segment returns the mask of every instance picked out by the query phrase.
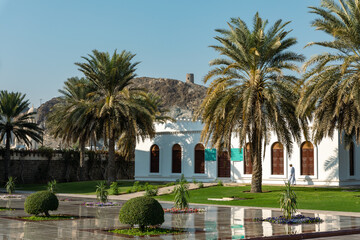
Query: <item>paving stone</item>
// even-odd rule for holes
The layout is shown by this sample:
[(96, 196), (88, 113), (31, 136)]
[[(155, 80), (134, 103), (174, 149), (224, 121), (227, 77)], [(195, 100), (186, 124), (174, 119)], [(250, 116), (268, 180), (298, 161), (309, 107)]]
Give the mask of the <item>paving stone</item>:
[[(360, 214), (340, 212), (302, 210), (301, 212), (311, 217), (318, 216), (324, 219), (325, 223), (317, 224), (291, 226), (283, 225), (276, 225), (266, 222), (254, 222), (252, 218), (259, 217), (280, 216), (279, 209), (269, 208), (235, 207), (225, 206), (205, 205), (197, 204), (190, 207), (205, 208), (205, 213), (187, 214), (165, 214), (165, 221), (162, 227), (176, 227), (185, 229), (189, 233), (181, 234), (176, 236), (166, 235), (160, 237), (146, 238), (147, 239), (204, 239), (208, 240), (217, 239), (246, 239), (264, 236), (268, 237), (288, 234), (289, 239), (296, 234), (308, 233), (320, 231), (334, 231), (344, 229), (360, 229)], [(119, 222), (118, 217), (120, 206), (107, 208), (91, 208), (80, 205), (85, 201), (95, 201), (93, 196), (75, 196), (72, 201), (60, 201), (60, 205), (59, 210), (50, 214), (68, 214), (93, 217), (75, 220), (32, 222), (26, 222), (2, 218), (7, 217), (25, 216), (24, 210), (6, 211), (0, 211), (0, 239), (82, 239), (86, 240), (95, 239), (130, 239), (130, 238), (108, 235), (103, 232), (94, 232), (93, 229), (108, 229), (117, 228), (125, 226)], [(8, 205), (13, 208), (23, 209), (24, 199), (18, 200), (0, 200), (0, 207)], [(360, 234), (354, 235), (338, 236), (325, 238), (321, 237), (316, 239), (360, 239)], [(124, 199), (141, 195), (138, 193), (124, 198), (118, 198), (117, 201), (124, 203)], [(68, 198), (72, 198), (73, 195), (66, 195), (59, 194), (59, 199)], [(162, 202), (163, 207), (167, 208), (172, 207), (172, 203), (166, 203)]]

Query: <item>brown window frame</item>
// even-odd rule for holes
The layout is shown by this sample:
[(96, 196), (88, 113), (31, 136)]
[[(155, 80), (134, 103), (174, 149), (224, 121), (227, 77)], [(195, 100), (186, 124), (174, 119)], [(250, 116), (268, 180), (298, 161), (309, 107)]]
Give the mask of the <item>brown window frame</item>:
[[(300, 164), (301, 168), (300, 171), (302, 176), (308, 175), (309, 176), (314, 176), (315, 170), (315, 148), (313, 144), (309, 141), (306, 141), (301, 144), (300, 153)], [(304, 167), (305, 163), (304, 165), (303, 149), (312, 149), (312, 158), (313, 166), (311, 170), (310, 172), (308, 168), (308, 166), (305, 170)], [(311, 144), (311, 148), (304, 148), (307, 143)]]
[[(158, 145), (154, 144), (150, 147), (150, 173), (159, 173), (160, 171), (160, 150)], [(153, 148), (156, 147), (157, 147), (157, 155), (154, 155), (153, 152)], [(154, 161), (157, 161), (157, 166), (156, 168), (156, 164), (154, 164)]]
[[(271, 147), (271, 175), (284, 175), (284, 148), (282, 143), (280, 142), (274, 142)], [(282, 166), (283, 166), (280, 170), (279, 172), (275, 173), (274, 172), (274, 153), (273, 151), (275, 146), (279, 144), (280, 146), (281, 144), (282, 156)], [(279, 147), (278, 149), (280, 149)]]
[[(205, 148), (203, 144), (199, 143), (195, 145), (194, 152), (194, 173), (197, 174), (205, 174)], [(202, 149), (197, 149), (197, 148), (201, 148)]]
[[(176, 144), (173, 145), (172, 150), (172, 173), (177, 173), (175, 174), (182, 173), (182, 149), (181, 145), (176, 143)], [(179, 147), (179, 149), (174, 149), (175, 147)], [(176, 164), (175, 160), (179, 162)], [(174, 151), (178, 151), (179, 152), (174, 152)], [(180, 158), (176, 158), (179, 157), (180, 155)]]

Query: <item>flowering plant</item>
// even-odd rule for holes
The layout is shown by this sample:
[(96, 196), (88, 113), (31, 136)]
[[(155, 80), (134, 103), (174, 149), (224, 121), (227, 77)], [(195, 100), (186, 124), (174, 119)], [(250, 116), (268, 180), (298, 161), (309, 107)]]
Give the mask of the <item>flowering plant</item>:
[(169, 213), (194, 213), (205, 212), (205, 209), (191, 208), (178, 208), (172, 207), (174, 208), (164, 208), (164, 212)]

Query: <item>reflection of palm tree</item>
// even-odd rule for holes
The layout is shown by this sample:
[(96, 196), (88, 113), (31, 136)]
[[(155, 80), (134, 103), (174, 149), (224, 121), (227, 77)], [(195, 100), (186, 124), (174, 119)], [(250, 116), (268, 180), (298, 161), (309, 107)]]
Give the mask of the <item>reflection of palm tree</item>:
[(10, 209), (11, 208), (12, 200), (10, 199), (8, 199), (6, 203), (6, 208)]
[(28, 100), (24, 101), (25, 95), (15, 92), (0, 91), (0, 141), (1, 143), (5, 137), (5, 147), (4, 170), (4, 180), (7, 181), (8, 177), (11, 173), (9, 168), (10, 156), (10, 146), (12, 139), (11, 140), (12, 134), (16, 140), (23, 141), (27, 146), (31, 146), (31, 139), (37, 142), (41, 142), (41, 135), (43, 131), (34, 121), (34, 116), (37, 112), (25, 113), (23, 112), (28, 108), (29, 104)]
[(37, 223), (31, 222), (25, 222), (21, 223), (23, 224), (23, 235), (20, 235), (20, 239), (33, 239), (35, 237), (34, 226)]
[(262, 222), (254, 222), (253, 219), (256, 218), (262, 218), (263, 214), (262, 216), (263, 213), (261, 209), (244, 209), (244, 223), (245, 233), (245, 237), (262, 237), (263, 235), (263, 227)]
[(297, 101), (297, 78), (282, 71), (298, 71), (298, 67), (293, 63), (302, 61), (305, 57), (287, 50), (297, 42), (295, 38), (288, 38), (289, 31), (285, 31), (285, 27), (289, 22), (283, 23), (280, 19), (270, 28), (266, 29), (268, 21), (261, 19), (257, 13), (254, 18), (254, 30), (249, 30), (245, 22), (238, 18), (233, 18), (229, 24), (230, 30), (221, 29), (216, 31), (222, 35), (214, 38), (221, 43), (221, 46), (211, 46), (225, 58), (215, 59), (209, 64), (216, 67), (205, 76), (204, 82), (213, 79), (206, 96), (197, 114), (205, 124), (202, 136), (206, 143), (211, 140), (211, 144), (220, 150), (224, 148), (230, 148), (231, 135), (234, 130), (240, 138), (240, 143), (244, 146), (246, 139), (251, 143), (252, 175), (252, 192), (261, 192), (262, 176), (262, 145), (268, 143), (270, 132), (274, 131), (280, 142), (286, 145), (287, 151), (292, 152), (293, 137), (300, 143), (301, 127), (304, 122), (298, 120), (295, 115), (295, 105)]
[(340, 132), (345, 134), (345, 142), (348, 146), (354, 136), (359, 144), (360, 142), (360, 91), (360, 78), (359, 74), (360, 64), (360, 2), (356, 0), (351, 0), (341, 1), (337, 4), (331, 0), (321, 0), (321, 7), (310, 7), (312, 13), (314, 13), (318, 18), (314, 20), (312, 24), (316, 29), (324, 32), (332, 37), (332, 41), (314, 42), (309, 43), (308, 46), (316, 45), (325, 47), (331, 51), (313, 56), (305, 65), (306, 72), (304, 76), (307, 80), (305, 86), (303, 95), (298, 110), (300, 115), (308, 115), (313, 116), (313, 135), (315, 144), (319, 143), (321, 139), (327, 136), (333, 137), (336, 128)]
[[(288, 235), (293, 235), (298, 233), (296, 229), (296, 226), (290, 224), (286, 224), (285, 227), (285, 234)], [(314, 225), (312, 224), (306, 224), (309, 225)]]
[(177, 228), (184, 228), (186, 227), (186, 223), (188, 219), (188, 214), (184, 213), (179, 213), (181, 214), (172, 214), (172, 227)]

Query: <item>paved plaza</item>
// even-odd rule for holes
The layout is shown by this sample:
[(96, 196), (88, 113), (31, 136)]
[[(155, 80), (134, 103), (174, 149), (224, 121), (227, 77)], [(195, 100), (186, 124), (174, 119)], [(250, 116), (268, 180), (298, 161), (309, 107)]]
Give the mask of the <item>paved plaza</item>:
[[(306, 211), (306, 215), (311, 217), (318, 216), (325, 220), (322, 224), (305, 224), (293, 226), (271, 224), (266, 222), (255, 222), (251, 220), (256, 217), (262, 217), (277, 216), (281, 214), (278, 209), (230, 207), (224, 206), (192, 205), (192, 207), (203, 208), (207, 211), (203, 213), (189, 214), (173, 214), (165, 213), (165, 221), (162, 227), (169, 228), (173, 227), (184, 229), (187, 233), (176, 235), (167, 235), (151, 237), (149, 239), (202, 239), (206, 240), (225, 239), (248, 239), (260, 237), (267, 237), (283, 235), (306, 234), (310, 234), (314, 232), (327, 232), (352, 229), (360, 229), (360, 213), (354, 213), (328, 212), (322, 211)], [(118, 214), (121, 206), (116, 207), (98, 208), (86, 207), (81, 204), (86, 201), (95, 201), (93, 199), (59, 195), (59, 199), (68, 201), (60, 201), (59, 210), (51, 214), (70, 214), (88, 218), (73, 220), (51, 221), (34, 222), (9, 219), (9, 217), (26, 216), (23, 210), (24, 198), (17, 200), (0, 200), (0, 205), (17, 209), (13, 211), (0, 211), (0, 239), (35, 239), (39, 240), (46, 239), (135, 239), (122, 236), (110, 234), (104, 230), (125, 227), (118, 221)], [(321, 237), (317, 239), (360, 239), (360, 235), (346, 235), (326, 238)], [(167, 208), (172, 206), (172, 204), (162, 202), (163, 207)], [(123, 203), (126, 201), (120, 200), (118, 201)]]

